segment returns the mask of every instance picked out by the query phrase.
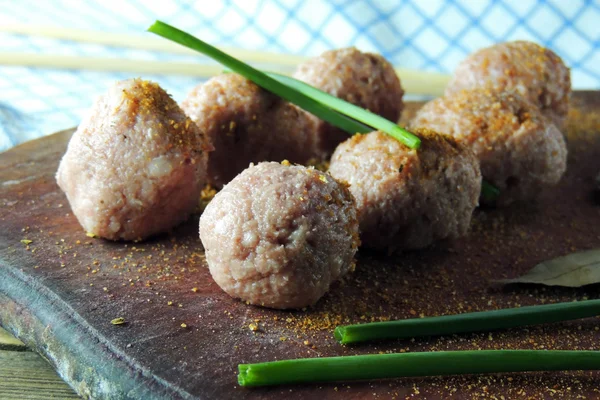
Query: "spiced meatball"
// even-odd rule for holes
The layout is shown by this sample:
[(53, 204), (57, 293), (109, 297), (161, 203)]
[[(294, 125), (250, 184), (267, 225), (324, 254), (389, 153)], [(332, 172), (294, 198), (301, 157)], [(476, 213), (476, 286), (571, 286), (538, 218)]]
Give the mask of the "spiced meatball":
[(460, 237), (468, 231), (472, 213), (477, 204), (481, 185), (481, 177), (477, 160), (470, 150), (451, 139), (426, 130), (419, 130), (415, 132), (423, 141), (419, 150), (412, 150), (396, 140), (378, 131), (363, 135), (357, 135), (339, 145), (332, 156), (329, 173), (336, 178), (350, 184), (350, 190), (356, 199), (360, 228), (361, 242), (367, 247), (383, 249), (390, 251), (422, 248), (439, 239)]
[(251, 162), (288, 160), (302, 164), (312, 157), (312, 140), (308, 115), (295, 106), (264, 90), (249, 80), (237, 74), (230, 73), (214, 77), (193, 89), (181, 105), (183, 109), (209, 138), (216, 149), (210, 154), (207, 167), (209, 181), (213, 186), (220, 188), (248, 166)]
[[(369, 53), (364, 53), (352, 47), (328, 51), (301, 64), (295, 72), (294, 77), (337, 97), (361, 107), (390, 120), (396, 122), (400, 117), (403, 107), (402, 97), (404, 93), (400, 80), (394, 70), (393, 66), (380, 55)], [(311, 115), (316, 135), (315, 144), (321, 157), (328, 157), (339, 143), (347, 139), (349, 134)]]
[(479, 160), (483, 178), (501, 190), (496, 202), (500, 205), (506, 205), (516, 201), (527, 201), (536, 197), (546, 188), (558, 183), (566, 169), (567, 153), (566, 144), (562, 134), (552, 122), (543, 116), (539, 109), (515, 92), (497, 92), (486, 88), (459, 91), (431, 101), (420, 108), (410, 126), (429, 128), (451, 136), (459, 142), (471, 148)]
[(333, 177), (317, 170), (285, 163), (264, 162), (248, 168), (226, 185), (209, 204), (200, 219), (200, 237), (204, 246), (210, 271), (217, 284), (232, 297), (239, 298), (251, 304), (280, 309), (300, 308), (314, 304), (326, 293), (332, 283), (353, 268), (353, 258), (358, 246), (358, 225), (354, 201), (346, 186), (337, 182)]
[(166, 231), (188, 218), (197, 205), (200, 191), (205, 182), (207, 155), (212, 148), (208, 140), (168, 94), (156, 84), (138, 79), (117, 82), (103, 95), (99, 97), (70, 140), (67, 150), (60, 163), (56, 177), (59, 186), (65, 192), (74, 214), (86, 231), (104, 238), (129, 240), (142, 239), (154, 234)]
[(452, 94), (464, 89), (479, 87), (490, 85), (500, 91), (516, 91), (534, 104), (562, 130), (567, 116), (571, 89), (570, 72), (560, 57), (550, 50), (528, 41), (514, 41), (494, 45), (480, 50), (472, 54), (460, 63), (446, 89), (446, 94)]

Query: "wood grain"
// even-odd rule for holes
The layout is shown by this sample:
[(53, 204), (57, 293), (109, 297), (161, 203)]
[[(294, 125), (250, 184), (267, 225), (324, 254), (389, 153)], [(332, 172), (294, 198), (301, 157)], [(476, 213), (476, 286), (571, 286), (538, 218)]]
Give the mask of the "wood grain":
[[(539, 262), (575, 251), (600, 247), (600, 209), (591, 196), (600, 157), (600, 123), (589, 126), (585, 136), (569, 138), (569, 170), (559, 186), (542, 196), (537, 203), (502, 209), (477, 209), (470, 236), (455, 242), (437, 244), (424, 251), (390, 255), (360, 250), (356, 271), (334, 286), (317, 305), (304, 311), (286, 312), (252, 307), (230, 298), (211, 280), (197, 232), (197, 216), (170, 233), (142, 243), (116, 243), (87, 237), (70, 211), (67, 200), (55, 184), (54, 174), (71, 132), (65, 132), (20, 146), (0, 156), (0, 306), (0, 322), (29, 346), (44, 355), (64, 379), (83, 397), (103, 398), (172, 399), (236, 398), (301, 399), (320, 397), (337, 399), (425, 397), (431, 399), (489, 397), (522, 398), (599, 397), (600, 375), (596, 372), (581, 372), (400, 379), (377, 382), (357, 382), (251, 389), (240, 388), (236, 381), (237, 364), (289, 358), (410, 351), (512, 348), (535, 349), (600, 349), (598, 318), (489, 333), (385, 342), (353, 347), (338, 346), (331, 334), (336, 324), (456, 313), (600, 297), (600, 285), (573, 289), (496, 285), (494, 280), (520, 275)], [(600, 93), (577, 93), (575, 100), (582, 120), (600, 105)], [(122, 316), (128, 323), (116, 326), (109, 321)], [(419, 105), (410, 104), (407, 115)], [(258, 324), (259, 330), (249, 329), (250, 324)]]
[(0, 327), (0, 350), (23, 351), (27, 349), (23, 343), (8, 332)]
[(0, 350), (0, 399), (7, 400), (38, 399), (42, 400), (51, 399), (79, 399), (80, 397), (63, 381), (58, 376), (52, 367), (36, 353), (30, 352), (20, 352)]

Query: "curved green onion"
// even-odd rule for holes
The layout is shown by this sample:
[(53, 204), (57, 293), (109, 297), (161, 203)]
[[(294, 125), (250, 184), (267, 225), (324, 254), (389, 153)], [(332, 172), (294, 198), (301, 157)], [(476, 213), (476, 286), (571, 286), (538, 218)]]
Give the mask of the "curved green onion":
[[(339, 113), (333, 112), (330, 108), (297, 90), (285, 85), (256, 69), (189, 34), (160, 21), (156, 21), (148, 30), (153, 33), (197, 51), (213, 59), (228, 68), (252, 81), (259, 86), (292, 103), (302, 108), (318, 117), (351, 133), (366, 133), (373, 130), (347, 117), (341, 117)], [(421, 142), (419, 138), (406, 131), (397, 138), (410, 148), (418, 148)], [(396, 127), (394, 123), (387, 121)], [(386, 130), (386, 133), (393, 134)]]
[(334, 337), (342, 344), (348, 344), (385, 339), (409, 338), (423, 336), (436, 336), (467, 332), (488, 331), (500, 329), (577, 319), (595, 316), (600, 314), (600, 300), (589, 300), (577, 302), (559, 303), (547, 305), (540, 305), (445, 316), (422, 318), (416, 318), (394, 321), (369, 323), (335, 327)]
[(260, 386), (314, 382), (359, 380), (404, 377), (516, 372), (535, 371), (588, 370), (600, 369), (600, 351), (526, 350), (477, 350), (473, 351), (448, 351), (369, 355), (298, 359), (252, 364), (239, 364), (238, 382), (242, 386)]
[(367, 110), (338, 98), (294, 78), (280, 74), (267, 71), (267, 75), (309, 97), (343, 114), (351, 116), (355, 119), (368, 125), (369, 126), (386, 133), (411, 148), (418, 148), (420, 144), (419, 138), (397, 124)]

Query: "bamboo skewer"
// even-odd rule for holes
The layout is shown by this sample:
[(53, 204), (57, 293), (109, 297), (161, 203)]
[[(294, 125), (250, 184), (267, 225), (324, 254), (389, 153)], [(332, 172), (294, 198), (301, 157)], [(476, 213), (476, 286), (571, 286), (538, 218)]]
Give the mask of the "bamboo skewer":
[[(185, 75), (206, 78), (222, 73), (222, 67), (215, 65), (187, 62), (138, 60), (95, 57), (12, 52), (0, 52), (0, 65), (22, 66), (67, 69), (122, 72), (147, 74)], [(164, 40), (139, 35), (123, 34), (57, 27), (43, 27), (25, 24), (0, 24), (0, 32), (38, 36), (111, 46), (198, 56), (198, 53)], [(444, 74), (425, 72), (401, 68), (395, 68), (396, 73), (400, 76), (403, 88), (409, 94), (436, 96), (442, 95), (450, 77)], [(290, 75), (296, 66), (308, 58), (300, 56), (223, 47), (224, 51), (239, 59), (264, 65), (263, 69)]]

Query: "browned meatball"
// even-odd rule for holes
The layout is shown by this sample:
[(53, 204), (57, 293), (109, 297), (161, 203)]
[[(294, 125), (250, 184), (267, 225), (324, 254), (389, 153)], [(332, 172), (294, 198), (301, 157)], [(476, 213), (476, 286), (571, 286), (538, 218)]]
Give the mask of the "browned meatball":
[(567, 150), (563, 136), (553, 123), (542, 115), (539, 109), (514, 92), (498, 92), (484, 88), (469, 90), (465, 90), (431, 101), (418, 111), (410, 125), (428, 128), (453, 136), (457, 141), (470, 147), (479, 159), (483, 177), (501, 190), (497, 201), (498, 205), (506, 205), (516, 201), (532, 200), (545, 188), (557, 183), (566, 170)]
[(323, 296), (333, 282), (353, 268), (353, 258), (358, 246), (358, 225), (354, 201), (348, 189), (329, 175), (314, 169), (271, 162), (252, 166), (244, 171), (223, 188), (208, 205), (200, 220), (200, 236), (206, 251), (206, 258), (212, 275), (217, 284), (230, 295), (252, 304), (280, 309), (300, 308), (314, 304)]
[(451, 139), (426, 130), (417, 130), (416, 134), (422, 139), (422, 145), (418, 151), (410, 149), (394, 139), (378, 131), (363, 135), (357, 135), (338, 146), (331, 159), (330, 172), (335, 178), (349, 183), (351, 192), (355, 197), (359, 214), (361, 241), (366, 247), (393, 250), (424, 248), (437, 239), (460, 237), (468, 231), (472, 213), (477, 204), (481, 185), (481, 177), (477, 160), (470, 150)]
[[(402, 97), (404, 93), (400, 81), (391, 64), (380, 55), (369, 53), (363, 53), (355, 48), (344, 48), (325, 52), (319, 56), (309, 60), (299, 66), (294, 77), (337, 97), (373, 112), (395, 122), (399, 120), (403, 107)], [(311, 115), (312, 120), (315, 125), (317, 153), (324, 158), (330, 155), (338, 144), (349, 138), (347, 133), (324, 122)]]
[(219, 188), (231, 180), (252, 162), (289, 160), (293, 162), (302, 163), (313, 157), (309, 118), (303, 111), (264, 90), (245, 78), (237, 74), (230, 73), (217, 76), (193, 89), (182, 103), (182, 108), (211, 140), (215, 148), (208, 159), (208, 175), (210, 183)]
[(128, 240), (141, 239), (167, 230), (188, 218), (196, 207), (200, 191), (205, 182), (207, 154), (212, 148), (208, 140), (163, 89), (154, 83), (137, 79), (118, 82), (97, 100), (70, 140), (67, 151), (60, 163), (56, 177), (58, 184), (67, 196), (74, 214), (86, 231), (107, 239), (121, 239)]
[(508, 90), (516, 91), (534, 104), (562, 130), (567, 116), (571, 89), (570, 72), (559, 56), (550, 50), (528, 41), (513, 41), (494, 45), (476, 52), (467, 57), (457, 68), (446, 90), (446, 94), (451, 94), (464, 89), (479, 87), (490, 85), (501, 91)]

